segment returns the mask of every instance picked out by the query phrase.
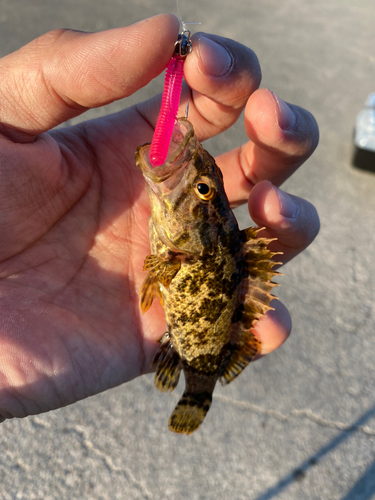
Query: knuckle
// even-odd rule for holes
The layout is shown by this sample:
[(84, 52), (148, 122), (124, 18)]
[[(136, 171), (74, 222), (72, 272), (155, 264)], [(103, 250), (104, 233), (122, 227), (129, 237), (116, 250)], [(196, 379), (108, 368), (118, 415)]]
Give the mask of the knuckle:
[(31, 44), (34, 44), (35, 48), (39, 49), (48, 48), (55, 45), (60, 39), (69, 37), (74, 36), (78, 31), (66, 28), (59, 28), (50, 31), (42, 35), (31, 42)]
[(71, 30), (62, 28), (60, 29), (56, 29), (43, 34), (37, 38), (31, 41), (25, 48), (28, 47), (29, 50), (37, 52), (44, 51), (55, 45), (58, 40)]

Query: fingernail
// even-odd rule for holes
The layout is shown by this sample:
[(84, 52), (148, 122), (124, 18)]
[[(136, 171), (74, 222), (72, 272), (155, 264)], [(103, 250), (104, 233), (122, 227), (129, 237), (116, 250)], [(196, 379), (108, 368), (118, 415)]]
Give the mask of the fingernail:
[(298, 206), (296, 202), (293, 198), (283, 191), (277, 188), (275, 188), (279, 201), (280, 205), (280, 209), (279, 211), (280, 215), (286, 218), (292, 219), (296, 218), (298, 211)]
[(201, 57), (204, 73), (210, 76), (218, 77), (223, 76), (228, 73), (232, 66), (233, 60), (231, 55), (225, 47), (202, 35), (199, 39), (198, 49)]
[(281, 129), (286, 130), (292, 130), (294, 127), (296, 122), (296, 118), (295, 114), (289, 106), (281, 99), (274, 94), (275, 99), (278, 106), (278, 123)]

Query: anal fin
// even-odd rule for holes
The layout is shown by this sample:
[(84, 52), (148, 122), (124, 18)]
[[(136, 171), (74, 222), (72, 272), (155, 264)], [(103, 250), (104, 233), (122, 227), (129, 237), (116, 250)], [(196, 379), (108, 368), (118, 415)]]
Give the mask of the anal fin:
[(219, 379), (222, 385), (227, 385), (239, 375), (260, 351), (261, 343), (251, 331), (244, 331), (240, 336), (238, 344), (229, 344), (228, 349), (228, 355), (229, 359)]
[(169, 336), (168, 331), (160, 340), (160, 345), (153, 360), (152, 364), (156, 366), (156, 372), (154, 381), (156, 388), (162, 392), (174, 390), (178, 383), (181, 369), (180, 357), (172, 345)]

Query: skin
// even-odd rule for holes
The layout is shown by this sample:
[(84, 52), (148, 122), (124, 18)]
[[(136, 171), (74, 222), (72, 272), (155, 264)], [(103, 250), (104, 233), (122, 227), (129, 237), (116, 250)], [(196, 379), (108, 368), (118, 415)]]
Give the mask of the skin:
[[(91, 34), (64, 30), (48, 33), (0, 61), (0, 179), (0, 419), (40, 413), (66, 405), (127, 381), (146, 372), (157, 347), (155, 341), (165, 330), (163, 310), (155, 303), (145, 317), (140, 314), (138, 293), (145, 274), (141, 272), (144, 258), (149, 253), (148, 220), (150, 209), (142, 177), (134, 163), (135, 147), (151, 140), (160, 104), (160, 96), (117, 114), (69, 128), (47, 132), (53, 127), (93, 107), (100, 106), (129, 95), (161, 73), (169, 60), (179, 29), (177, 18), (170, 15), (160, 15), (129, 27)], [(201, 141), (231, 127), (245, 107), (245, 127), (250, 142), (216, 159), (223, 171), (227, 193), (234, 206), (248, 201), (250, 214), (258, 225), (267, 226), (265, 235), (279, 238), (276, 248), (284, 252), (283, 262), (290, 260), (310, 243), (318, 232), (319, 222), (315, 209), (307, 201), (283, 196), (276, 186), (291, 175), (312, 153), (318, 142), (317, 125), (309, 112), (291, 105), (285, 107), (269, 90), (259, 89), (260, 69), (255, 53), (236, 42), (211, 35), (198, 34), (193, 40), (194, 50), (185, 62), (185, 78), (192, 90), (184, 88), (180, 111), (182, 115), (190, 97), (189, 116)], [(285, 307), (274, 300), (275, 310), (257, 324), (255, 331), (262, 343), (262, 356), (277, 348), (289, 335), (291, 323)]]

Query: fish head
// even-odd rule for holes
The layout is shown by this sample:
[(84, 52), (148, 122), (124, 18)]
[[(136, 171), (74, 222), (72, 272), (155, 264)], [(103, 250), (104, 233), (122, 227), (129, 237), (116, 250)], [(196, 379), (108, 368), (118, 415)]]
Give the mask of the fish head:
[(138, 147), (136, 154), (136, 163), (140, 169), (146, 181), (151, 208), (151, 214), (154, 227), (162, 243), (173, 252), (180, 252), (197, 256), (213, 253), (217, 247), (218, 237), (223, 230), (223, 225), (228, 225), (228, 217), (235, 224), (235, 220), (230, 210), (228, 201), (224, 190), (222, 174), (211, 155), (203, 149), (195, 135), (192, 124), (186, 118), (179, 118), (176, 123), (167, 160), (164, 164), (154, 168), (150, 162), (149, 157), (150, 144)]

